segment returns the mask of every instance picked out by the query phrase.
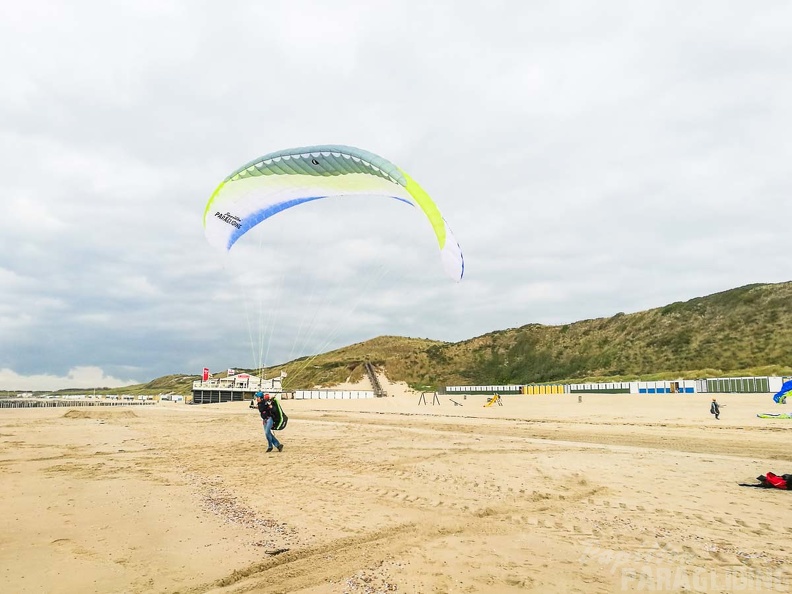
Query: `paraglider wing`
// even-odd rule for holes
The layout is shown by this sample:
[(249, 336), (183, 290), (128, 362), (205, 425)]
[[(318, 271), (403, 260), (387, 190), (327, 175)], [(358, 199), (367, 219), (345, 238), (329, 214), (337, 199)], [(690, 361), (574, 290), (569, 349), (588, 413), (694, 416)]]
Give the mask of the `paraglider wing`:
[(788, 381), (784, 383), (779, 391), (773, 396), (773, 400), (777, 403), (785, 404), (787, 396), (792, 393), (792, 380), (788, 380)]
[(322, 145), (284, 150), (265, 155), (239, 168), (221, 182), (208, 201), (203, 218), (206, 237), (210, 243), (220, 249), (229, 250), (248, 231), (265, 220), (289, 208), (325, 198), (343, 196), (377, 196), (395, 199), (422, 209), (437, 238), (444, 270), (456, 282), (464, 276), (464, 261), (461, 250), (452, 232), (432, 199), (408, 174), (389, 161), (365, 150), (339, 145)]

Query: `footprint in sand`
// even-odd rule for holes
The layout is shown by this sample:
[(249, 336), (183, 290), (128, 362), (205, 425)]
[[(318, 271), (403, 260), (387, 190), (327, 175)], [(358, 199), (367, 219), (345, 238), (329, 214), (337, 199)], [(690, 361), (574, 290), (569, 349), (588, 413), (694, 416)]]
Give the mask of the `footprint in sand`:
[(695, 558), (699, 558), (698, 554), (694, 548), (688, 545), (682, 545), (682, 550), (689, 555)]

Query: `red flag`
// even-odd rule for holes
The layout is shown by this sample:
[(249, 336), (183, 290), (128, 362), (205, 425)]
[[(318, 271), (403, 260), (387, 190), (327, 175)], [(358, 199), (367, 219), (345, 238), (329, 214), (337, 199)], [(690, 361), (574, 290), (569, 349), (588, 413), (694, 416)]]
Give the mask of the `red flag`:
[(203, 371), (202, 381), (207, 381), (209, 377), (209, 368), (205, 367), (204, 366)]

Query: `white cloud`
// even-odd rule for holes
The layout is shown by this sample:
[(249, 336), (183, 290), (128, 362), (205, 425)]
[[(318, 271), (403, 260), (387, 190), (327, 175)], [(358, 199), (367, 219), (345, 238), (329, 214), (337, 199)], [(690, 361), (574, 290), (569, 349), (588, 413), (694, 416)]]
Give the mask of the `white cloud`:
[(110, 388), (126, 386), (138, 383), (134, 380), (128, 379), (120, 379), (106, 375), (99, 367), (76, 367), (71, 369), (63, 376), (59, 376), (52, 374), (21, 375), (8, 368), (0, 368), (0, 389), (4, 390), (33, 391), (41, 391), (74, 388), (81, 388), (88, 389), (105, 387)]
[[(233, 2), (229, 5), (179, 2), (67, 3), (40, 0), (8, 6), (0, 23), (0, 54), (8, 56), (0, 98), (0, 175), (4, 181), (4, 215), (0, 219), (0, 366), (28, 377), (48, 371), (65, 378), (71, 369), (96, 366), (115, 378), (253, 365), (263, 322), (250, 301), (275, 321), (268, 355), (273, 361), (386, 333), (454, 340), (534, 322), (560, 323), (656, 306), (753, 282), (789, 280), (784, 221), (792, 215), (789, 174), (792, 85), (787, 66), (792, 50), (792, 8), (783, 3), (723, 7), (719, 2), (616, 2), (604, 7), (584, 3), (450, 2), (351, 2), (329, 9), (319, 1)], [(201, 232), (202, 210), (214, 186), (238, 165), (274, 149), (333, 142), (362, 146), (390, 159), (408, 171), (434, 197), (466, 253), (466, 278), (458, 285), (444, 284), (433, 236), (419, 213), (396, 204), (319, 204), (280, 215), (269, 243), (251, 246), (250, 260), (238, 264), (212, 251)]]

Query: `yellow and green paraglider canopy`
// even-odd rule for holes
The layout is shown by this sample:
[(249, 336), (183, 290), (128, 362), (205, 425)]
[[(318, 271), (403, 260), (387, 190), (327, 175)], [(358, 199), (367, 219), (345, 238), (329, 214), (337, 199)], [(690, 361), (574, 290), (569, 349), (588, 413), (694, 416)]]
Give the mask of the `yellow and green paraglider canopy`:
[(343, 145), (318, 145), (309, 147), (287, 149), (267, 154), (240, 167), (223, 180), (211, 196), (205, 208), (203, 220), (207, 240), (219, 249), (228, 250), (246, 233), (264, 221), (289, 208), (330, 197), (351, 196), (365, 196), (393, 198), (421, 209), (430, 223), (438, 242), (444, 271), (455, 281), (461, 280), (464, 274), (464, 261), (461, 249), (447, 223), (432, 199), (407, 173), (386, 159), (364, 150)]

